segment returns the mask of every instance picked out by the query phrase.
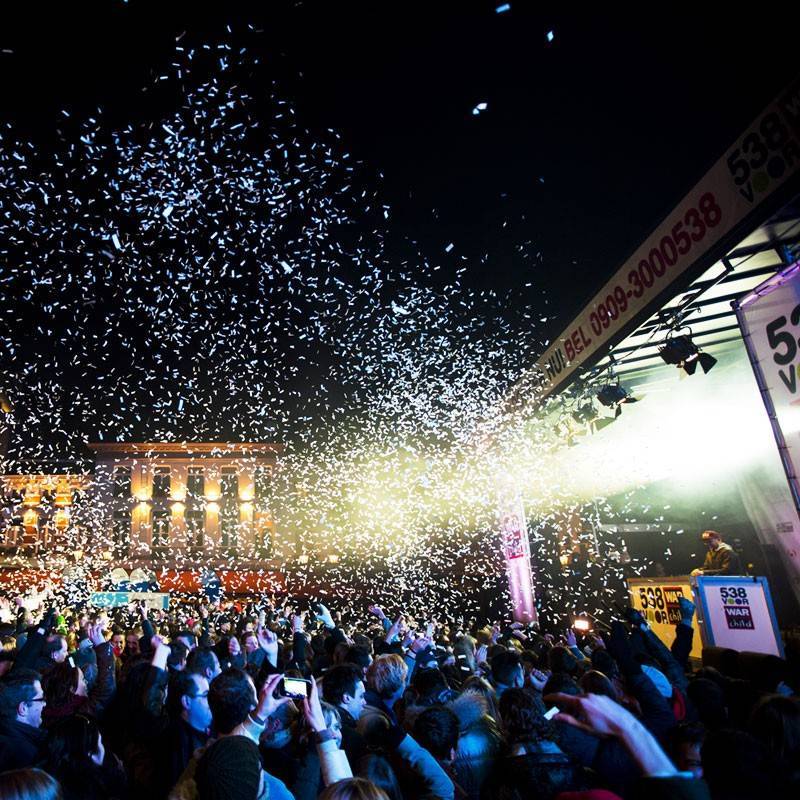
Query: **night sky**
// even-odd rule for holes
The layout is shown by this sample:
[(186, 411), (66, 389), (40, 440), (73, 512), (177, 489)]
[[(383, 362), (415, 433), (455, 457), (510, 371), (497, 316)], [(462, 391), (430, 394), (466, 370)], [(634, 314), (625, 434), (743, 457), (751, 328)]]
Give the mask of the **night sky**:
[[(685, 193), (796, 70), (795, 26), (774, 13), (699, 10), (696, 5), (565, 8), (517, 1), (500, 14), (487, 2), (327, 2), (224, 3), (211, 12), (194, 2), (110, 2), (5, 4), (0, 12), (0, 121), (34, 146), (27, 157), (35, 165), (78, 134), (78, 121), (102, 111), (101, 129), (157, 126), (182, 103), (174, 80), (151, 86), (175, 59), (176, 40), (186, 49), (223, 40), (259, 59), (258, 68), (228, 72), (255, 99), (255, 116), (267, 120), (276, 106), (259, 99), (273, 93), (292, 105), (307, 142), (338, 135), (338, 149), (358, 164), (352, 186), (374, 199), (362, 215), (352, 208), (348, 225), (326, 231), (348, 248), (373, 246), (377, 227), (384, 261), (408, 266), (396, 285), (434, 291), (457, 305), (456, 273), (465, 298), (457, 319), (486, 316), (487, 332), (501, 329), (508, 384)], [(321, 392), (303, 392), (312, 383), (316, 388), (340, 355), (320, 344), (304, 367), (278, 368), (293, 335), (282, 333), (265, 363), (277, 366), (271, 383), (294, 391), (290, 413), (270, 412), (272, 423), (253, 428), (219, 419), (232, 404), (227, 393), (214, 414), (217, 421), (180, 427), (181, 403), (160, 426), (132, 419), (132, 407), (158, 418), (157, 389), (138, 387), (134, 371), (117, 377), (136, 398), (111, 416), (90, 414), (91, 398), (72, 406), (70, 384), (97, 380), (96, 397), (115, 392), (98, 378), (130, 357), (113, 343), (97, 354), (87, 351), (88, 372), (69, 369), (74, 330), (47, 323), (39, 340), (32, 340), (43, 301), (35, 298), (21, 313), (5, 314), (3, 340), (39, 349), (41, 362), (59, 362), (26, 390), (26, 368), (18, 359), (3, 371), (13, 376), (7, 389), (20, 410), (15, 446), (18, 457), (33, 461), (74, 456), (74, 440), (55, 429), (80, 428), (80, 439), (162, 435), (290, 438), (298, 423), (350, 403), (365, 409), (370, 403), (349, 393), (359, 370)], [(63, 390), (45, 403), (59, 407), (58, 419), (31, 412), (31, 394), (41, 396), (57, 375)], [(113, 307), (118, 276), (114, 271), (90, 288), (99, 306)], [(147, 351), (149, 329), (120, 318), (117, 330)], [(214, 358), (207, 358), (198, 381), (218, 400)], [(24, 286), (18, 274), (6, 284), (12, 307), (19, 311)], [(100, 336), (108, 318), (75, 317), (75, 324)], [(13, 247), (2, 254), (0, 274), (25, 263)], [(257, 293), (257, 264), (232, 294)], [(339, 278), (356, 280), (363, 270), (342, 257)], [(63, 269), (83, 273), (85, 264), (66, 258)], [(494, 369), (493, 387), (503, 389), (502, 367)], [(484, 335), (474, 320), (463, 323), (476, 338)], [(446, 352), (431, 361), (448, 373)], [(280, 239), (271, 239), (274, 256), (280, 262)], [(372, 293), (386, 307), (392, 294)], [(35, 261), (36, 244), (29, 241), (27, 255)], [(159, 359), (136, 369), (164, 367)], [(21, 225), (16, 211), (5, 222)], [(161, 244), (148, 242), (150, 258)], [(464, 333), (454, 322), (447, 334)], [(248, 416), (246, 402), (234, 414)]]

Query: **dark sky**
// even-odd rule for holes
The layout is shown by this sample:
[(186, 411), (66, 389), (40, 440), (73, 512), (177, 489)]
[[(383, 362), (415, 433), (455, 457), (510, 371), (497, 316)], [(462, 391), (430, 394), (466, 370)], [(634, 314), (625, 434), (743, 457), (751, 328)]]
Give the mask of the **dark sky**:
[[(583, 304), (796, 72), (796, 20), (761, 7), (757, 13), (699, 8), (699, 4), (550, 6), (517, 0), (508, 13), (496, 14), (494, 2), (312, 0), (214, 3), (212, 11), (195, 2), (5, 2), (0, 11), (0, 119), (46, 154), (67, 109), (73, 120), (89, 117), (101, 106), (105, 127), (159, 123), (173, 112), (179, 99), (170, 89), (142, 92), (175, 58), (176, 38), (188, 49), (224, 38), (259, 56), (262, 64), (246, 88), (251, 95), (270, 94), (270, 84), (297, 109), (297, 118), (315, 140), (337, 130), (343, 148), (363, 164), (359, 179), (392, 210), (384, 232), (387, 256), (408, 257), (409, 243), (440, 269), (424, 276), (445, 285), (460, 268), (465, 290), (491, 288), (507, 299), (510, 316), (549, 317), (548, 327), (535, 335), (556, 335)], [(86, 416), (92, 373), (70, 367), (69, 335), (48, 332), (43, 343), (11, 330), (10, 341), (50, 350), (37, 377), (37, 408), (16, 388), (24, 422), (17, 426), (21, 447), (29, 434), (38, 453), (48, 448), (40, 432), (48, 427), (70, 429)], [(138, 386), (138, 375), (151, 368), (147, 345), (138, 349), (143, 361), (125, 371), (128, 354), (88, 341), (82, 359), (101, 377), (113, 363), (133, 400), (115, 410), (115, 377), (97, 390), (109, 409), (99, 423), (88, 422), (82, 442), (132, 413), (154, 420), (160, 412), (149, 385)], [(48, 382), (57, 372), (82, 389), (86, 403), (77, 411), (70, 406), (70, 386), (51, 400)], [(201, 363), (224, 418), (231, 408), (217, 363)], [(115, 302), (115, 286), (98, 303), (97, 331), (103, 332), (102, 305)], [(326, 370), (325, 354), (316, 353), (317, 382)], [(47, 406), (61, 404), (57, 424), (47, 416)], [(231, 428), (206, 435), (242, 436)], [(178, 348), (168, 355), (187, 366)], [(305, 375), (275, 376), (276, 384)], [(479, 116), (471, 112), (479, 102), (488, 106)], [(366, 217), (365, 232), (375, 227), (375, 217)], [(241, 362), (233, 378), (248, 377)], [(19, 305), (13, 325), (28, 313)], [(181, 417), (171, 395), (172, 419)]]
[[(521, 289), (520, 302), (539, 302), (543, 288), (564, 321), (660, 220), (789, 78), (796, 67), (796, 32), (785, 11), (750, 13), (700, 8), (698, 3), (574, 5), (513, 2), (509, 13), (495, 14), (497, 3), (436, 0), (389, 2), (227, 2), (210, 11), (195, 2), (4, 3), (0, 23), (1, 46), (14, 51), (0, 59), (0, 116), (32, 131), (54, 125), (60, 108), (89, 111), (99, 104), (113, 117), (133, 121), (155, 112), (139, 89), (169, 63), (176, 36), (186, 30), (185, 43), (213, 37), (231, 24), (235, 35), (250, 23), (263, 29), (262, 55), (310, 128), (337, 128), (352, 153), (386, 178), (381, 192), (393, 207), (394, 234), (407, 235), (456, 268), (467, 255), (470, 283)], [(521, 262), (516, 246), (526, 241), (533, 259)], [(486, 101), (488, 110), (476, 118), (470, 109)], [(450, 241), (456, 246), (445, 259), (444, 248)], [(488, 252), (485, 265), (475, 258)]]

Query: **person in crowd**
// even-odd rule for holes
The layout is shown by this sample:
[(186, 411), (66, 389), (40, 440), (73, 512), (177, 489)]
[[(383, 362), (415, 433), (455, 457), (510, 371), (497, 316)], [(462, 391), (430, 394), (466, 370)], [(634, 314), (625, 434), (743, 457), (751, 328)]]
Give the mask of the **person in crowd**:
[(357, 765), (366, 752), (366, 746), (362, 736), (358, 731), (358, 722), (366, 705), (366, 690), (361, 669), (351, 664), (343, 664), (330, 669), (322, 676), (322, 692), (324, 699), (338, 709), (341, 721), (342, 739), (342, 747), (351, 765)]
[(780, 695), (769, 695), (760, 700), (751, 714), (748, 725), (748, 730), (769, 752), (781, 777), (781, 783), (797, 796), (800, 791), (800, 698)]
[(395, 706), (404, 694), (408, 672), (408, 668), (403, 658), (396, 654), (389, 654), (379, 655), (368, 668), (367, 675), (365, 698), (366, 704), (362, 712), (361, 720), (362, 724), (376, 714), (384, 715), (391, 725), (398, 725), (398, 719), (395, 712)]
[(502, 695), (510, 688), (522, 688), (524, 684), (524, 673), (520, 657), (515, 651), (502, 651), (491, 658), (491, 674), (498, 700), (502, 700)]
[(115, 672), (112, 645), (104, 639), (104, 623), (101, 619), (97, 625), (90, 626), (88, 635), (97, 659), (97, 674), (93, 687), (89, 691), (83, 671), (75, 662), (72, 656), (54, 666), (45, 676), (44, 685), (47, 702), (43, 715), (45, 725), (51, 724), (54, 720), (79, 713), (96, 717), (100, 717), (110, 701), (115, 689)]
[(43, 710), (46, 704), (46, 700), (42, 687), (39, 673), (25, 669), (16, 669), (0, 681), (0, 771), (21, 769), (34, 766), (42, 760), (46, 741), (46, 734), (41, 728)]
[(29, 768), (12, 770), (0, 773), (0, 799), (5, 800), (64, 800), (60, 785), (56, 779), (43, 770)]
[(740, 560), (738, 555), (731, 546), (724, 542), (720, 533), (709, 529), (701, 534), (702, 541), (708, 548), (702, 568), (692, 570), (692, 576), (703, 575), (742, 575), (742, 570)]
[(342, 781), (329, 787), (320, 795), (319, 800), (391, 800), (385, 792), (370, 781), (362, 778), (353, 778), (351, 779)]
[(122, 800), (128, 796), (126, 776), (121, 762), (112, 754), (106, 752), (100, 731), (96, 721), (90, 717), (78, 713), (58, 719), (48, 731), (48, 736), (44, 768), (59, 781), (65, 800)]
[(186, 671), (190, 673), (201, 675), (210, 683), (222, 671), (219, 660), (213, 649), (201, 646), (192, 650), (187, 657), (186, 666)]
[(494, 771), (483, 790), (486, 796), (497, 798), (537, 797), (543, 800), (552, 800), (560, 792), (580, 790), (588, 788), (586, 779), (581, 770), (558, 745), (555, 728), (544, 716), (545, 707), (539, 698), (522, 688), (508, 688), (500, 699), (500, 713), (505, 739), (506, 753), (495, 762)]

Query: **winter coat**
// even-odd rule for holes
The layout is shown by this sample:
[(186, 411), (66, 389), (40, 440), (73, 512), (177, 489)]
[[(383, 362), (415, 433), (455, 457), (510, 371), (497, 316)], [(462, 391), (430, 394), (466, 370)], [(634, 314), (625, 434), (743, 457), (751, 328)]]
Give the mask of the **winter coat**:
[(1, 719), (0, 724), (0, 772), (15, 769), (29, 768), (38, 764), (44, 756), (47, 737), (45, 731), (17, 721), (12, 719)]
[(72, 768), (65, 771), (45, 765), (45, 769), (57, 779), (61, 785), (64, 800), (124, 800), (129, 796), (126, 777), (123, 767), (116, 757), (107, 753), (103, 766), (92, 764), (78, 768)]
[(516, 745), (510, 753), (496, 761), (493, 774), (484, 785), (481, 796), (487, 800), (553, 800), (560, 792), (578, 791), (588, 788), (587, 781), (582, 769), (575, 764), (554, 742), (542, 741), (536, 744)]
[(472, 800), (476, 800), (480, 795), (482, 787), (491, 773), (494, 764), (500, 752), (502, 737), (493, 719), (487, 715), (487, 702), (479, 693), (467, 691), (448, 704), (448, 708), (454, 712), (459, 721), (459, 738), (453, 768), (457, 783)]

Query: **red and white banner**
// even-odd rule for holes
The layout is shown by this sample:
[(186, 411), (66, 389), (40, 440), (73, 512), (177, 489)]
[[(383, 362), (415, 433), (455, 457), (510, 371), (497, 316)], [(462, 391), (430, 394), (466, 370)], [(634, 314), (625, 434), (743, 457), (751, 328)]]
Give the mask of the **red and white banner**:
[(768, 107), (626, 262), (538, 360), (534, 371), (543, 381), (544, 396), (548, 394), (619, 334), (648, 305), (766, 199), (800, 170), (800, 83), (800, 78)]

